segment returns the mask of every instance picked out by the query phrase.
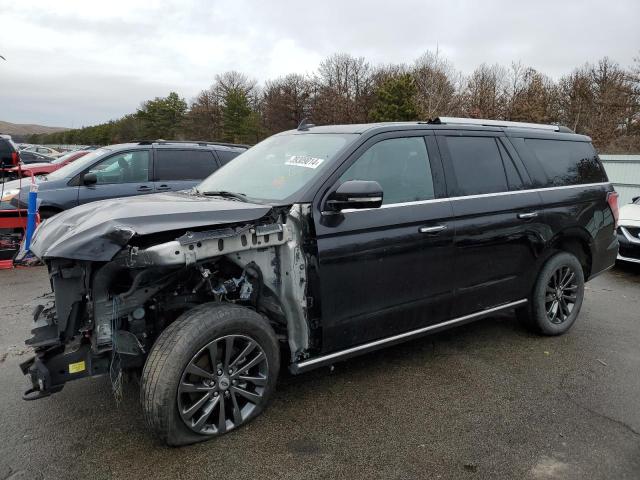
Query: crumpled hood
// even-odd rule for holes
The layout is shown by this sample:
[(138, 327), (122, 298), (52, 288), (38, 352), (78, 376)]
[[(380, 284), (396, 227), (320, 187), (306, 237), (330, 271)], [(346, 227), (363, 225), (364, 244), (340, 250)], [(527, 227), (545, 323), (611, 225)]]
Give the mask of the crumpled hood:
[(39, 258), (63, 258), (94, 261), (110, 261), (134, 235), (145, 235), (167, 231), (219, 225), (240, 222), (247, 222), (261, 218), (272, 209), (268, 206), (218, 198), (197, 196), (186, 192), (169, 192), (156, 194), (107, 200), (85, 204), (61, 213), (39, 225), (32, 240), (30, 250)]

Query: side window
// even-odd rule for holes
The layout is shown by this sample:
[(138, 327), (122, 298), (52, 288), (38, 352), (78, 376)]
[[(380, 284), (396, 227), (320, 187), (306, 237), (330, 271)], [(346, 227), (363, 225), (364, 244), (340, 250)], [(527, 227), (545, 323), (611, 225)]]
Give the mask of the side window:
[(434, 199), (433, 181), (425, 142), (422, 137), (408, 137), (384, 140), (377, 143), (364, 152), (356, 162), (339, 178), (343, 182), (349, 180), (369, 180), (376, 181), (383, 187), (383, 204), (389, 204)]
[(112, 156), (93, 166), (87, 173), (93, 173), (96, 175), (98, 184), (129, 183), (136, 182), (145, 182), (149, 180), (149, 152), (145, 150), (139, 150), (141, 151), (125, 152)]
[(507, 178), (498, 146), (494, 137), (467, 137), (445, 136), (446, 141), (454, 173), (457, 181), (458, 191), (453, 194), (459, 196), (501, 192), (508, 191)]
[(216, 150), (217, 154), (219, 159), (220, 159), (222, 165), (224, 165), (245, 151), (238, 151)]
[(200, 180), (206, 178), (217, 169), (217, 165), (211, 151), (203, 150), (171, 150), (157, 149), (156, 154), (155, 177), (157, 181), (186, 180)]
[(525, 143), (531, 150), (540, 163), (548, 179), (547, 186), (558, 186), (605, 182), (607, 178), (599, 162), (595, 151), (590, 143), (558, 140), (536, 139), (525, 139)]

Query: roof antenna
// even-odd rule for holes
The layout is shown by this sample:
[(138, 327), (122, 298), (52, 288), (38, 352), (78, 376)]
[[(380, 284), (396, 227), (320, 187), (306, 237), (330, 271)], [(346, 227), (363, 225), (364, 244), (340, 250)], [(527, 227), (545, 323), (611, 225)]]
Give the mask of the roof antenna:
[(308, 131), (310, 127), (314, 127), (315, 125), (316, 124), (308, 123), (307, 124), (307, 119), (305, 116), (299, 124), (297, 128), (298, 131)]

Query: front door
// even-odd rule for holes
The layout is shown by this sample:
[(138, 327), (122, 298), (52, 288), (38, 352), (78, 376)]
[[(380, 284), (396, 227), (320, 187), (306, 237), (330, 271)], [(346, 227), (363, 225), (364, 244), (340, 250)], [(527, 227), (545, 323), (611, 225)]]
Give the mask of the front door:
[(414, 134), (405, 132), (379, 135), (366, 141), (339, 170), (330, 182), (336, 184), (349, 180), (375, 180), (383, 187), (383, 205), (379, 208), (345, 211), (335, 215), (321, 215), (322, 201), (315, 205), (314, 213), (318, 253), (318, 265), (323, 333), (323, 352), (329, 352), (443, 321), (448, 318), (453, 285), (451, 263), (453, 236), (451, 205), (445, 197), (442, 169), (433, 137), (422, 131)]
[(150, 152), (146, 150), (136, 150), (127, 152), (121, 152), (109, 157), (94, 165), (86, 173), (92, 173), (96, 175), (97, 183), (92, 185), (84, 185), (81, 177), (78, 195), (78, 203), (82, 204), (99, 200), (145, 194), (154, 193), (154, 186), (150, 179)]

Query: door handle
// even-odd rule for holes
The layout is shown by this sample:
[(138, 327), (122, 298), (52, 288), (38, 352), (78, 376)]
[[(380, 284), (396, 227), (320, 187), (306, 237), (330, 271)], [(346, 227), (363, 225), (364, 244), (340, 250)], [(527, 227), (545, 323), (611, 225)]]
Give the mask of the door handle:
[(146, 186), (142, 185), (144, 186), (139, 186), (137, 190), (141, 192), (150, 191), (152, 190), (152, 188), (148, 186)]
[(538, 216), (538, 212), (529, 212), (527, 213), (521, 213), (516, 216), (520, 219), (527, 219), (534, 218)]
[(159, 186), (158, 185), (157, 190), (169, 190), (171, 187), (169, 185), (163, 184)]
[(419, 232), (422, 233), (433, 234), (438, 233), (446, 229), (446, 225), (436, 225), (438, 226), (426, 227), (420, 227)]

